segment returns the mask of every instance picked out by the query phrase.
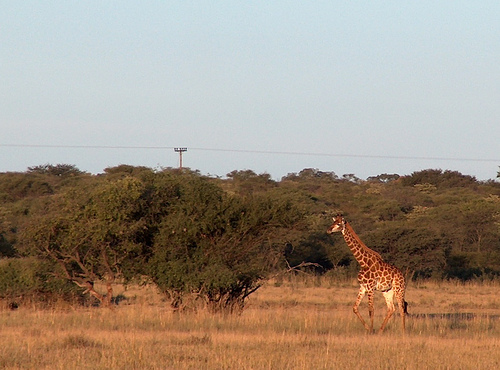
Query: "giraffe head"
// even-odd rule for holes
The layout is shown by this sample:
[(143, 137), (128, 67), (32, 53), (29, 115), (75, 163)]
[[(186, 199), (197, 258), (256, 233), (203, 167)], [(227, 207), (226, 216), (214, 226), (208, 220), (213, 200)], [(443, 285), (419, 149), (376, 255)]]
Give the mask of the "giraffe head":
[(330, 234), (336, 232), (341, 232), (344, 230), (346, 223), (346, 221), (344, 217), (340, 214), (336, 215), (338, 216), (333, 217), (333, 224), (327, 229), (327, 233)]

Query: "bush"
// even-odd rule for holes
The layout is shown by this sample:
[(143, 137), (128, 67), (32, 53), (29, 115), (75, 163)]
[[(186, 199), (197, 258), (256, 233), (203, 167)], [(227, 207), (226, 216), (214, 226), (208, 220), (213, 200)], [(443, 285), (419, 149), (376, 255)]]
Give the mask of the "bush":
[(74, 303), (78, 295), (77, 287), (64, 279), (58, 278), (54, 275), (55, 267), (52, 263), (32, 257), (26, 258), (9, 258), (0, 260), (0, 298), (10, 305), (17, 305), (28, 302), (32, 302), (50, 304), (62, 300)]
[(290, 236), (288, 230), (301, 218), (301, 214), (293, 208), (289, 199), (264, 196), (255, 196), (244, 198), (223, 193), (219, 187), (202, 178), (192, 178), (180, 184), (177, 198), (171, 201), (168, 210), (162, 220), (154, 245), (153, 255), (149, 262), (149, 275), (160, 290), (172, 298), (174, 308), (185, 308), (186, 298), (194, 294), (203, 300), (211, 311), (233, 312), (241, 310), (247, 297), (259, 287), (261, 282), (283, 258), (285, 242)]

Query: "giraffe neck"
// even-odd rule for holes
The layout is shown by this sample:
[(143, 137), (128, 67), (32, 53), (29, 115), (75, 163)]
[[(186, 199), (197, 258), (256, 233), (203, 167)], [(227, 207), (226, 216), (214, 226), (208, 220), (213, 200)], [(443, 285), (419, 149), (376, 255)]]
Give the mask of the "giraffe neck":
[(359, 237), (348, 223), (346, 223), (342, 233), (346, 242), (354, 256), (357, 261), (363, 269), (370, 268), (374, 264), (378, 262), (383, 260), (381, 256), (376, 252), (367, 247), (360, 239)]

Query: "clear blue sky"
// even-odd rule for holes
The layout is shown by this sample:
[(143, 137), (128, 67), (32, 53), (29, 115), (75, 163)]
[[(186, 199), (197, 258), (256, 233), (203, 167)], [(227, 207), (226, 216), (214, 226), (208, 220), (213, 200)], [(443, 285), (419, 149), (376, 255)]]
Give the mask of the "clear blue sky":
[(25, 171), (28, 166), (65, 163), (93, 173), (118, 164), (176, 167), (179, 159), (172, 147), (188, 147), (183, 164), (204, 174), (224, 176), (233, 170), (251, 169), (257, 173), (267, 172), (275, 178), (310, 167), (343, 175), (350, 172), (361, 178), (386, 173), (407, 174), (427, 168), (454, 169), (482, 180), (495, 178), (500, 165), (500, 1), (488, 1), (206, 1), (5, 1), (1, 1), (0, 28), (0, 171)]

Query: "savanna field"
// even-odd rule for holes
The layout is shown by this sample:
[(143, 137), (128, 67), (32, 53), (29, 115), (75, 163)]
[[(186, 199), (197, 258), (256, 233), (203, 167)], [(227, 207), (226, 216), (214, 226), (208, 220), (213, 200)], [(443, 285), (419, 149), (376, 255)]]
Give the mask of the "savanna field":
[[(352, 175), (338, 175), (309, 168), (276, 181), (249, 171), (234, 171), (224, 179), (203, 176), (194, 171), (123, 166), (107, 169), (100, 175), (87, 174), (70, 165), (46, 165), (30, 168), (24, 173), (2, 173), (0, 181), (0, 369), (500, 369), (500, 182), (482, 182), (454, 171), (424, 170), (405, 176), (386, 174), (362, 180)], [(404, 273), (407, 279), (406, 300), (409, 304), (404, 336), (397, 312), (382, 334), (368, 334), (352, 310), (359, 288), (356, 279), (359, 263), (341, 234), (327, 235), (327, 229), (337, 213), (342, 213), (362, 242)], [(380, 327), (387, 311), (383, 295), (375, 293), (375, 331)], [(360, 313), (368, 320), (367, 297), (360, 305)]]
[[(76, 307), (61, 303), (50, 309), (23, 306), (16, 310), (2, 309), (0, 317), (1, 339), (0, 368), (9, 369), (286, 369), (495, 369), (500, 367), (500, 299), (498, 282), (469, 283), (445, 282), (428, 282), (410, 283), (405, 297), (410, 304), (406, 335), (402, 336), (400, 318), (396, 313), (383, 334), (367, 334), (351, 310), (358, 288), (355, 280), (339, 281), (333, 278), (306, 276), (269, 282), (251, 296), (245, 309), (240, 315), (215, 315), (204, 311), (175, 313), (168, 302), (151, 287), (129, 287), (116, 292), (124, 299), (112, 309), (95, 307), (88, 308)], [(381, 293), (375, 294), (375, 327), (380, 326), (385, 312), (385, 304)], [(369, 318), (365, 299), (360, 307), (363, 317)]]

